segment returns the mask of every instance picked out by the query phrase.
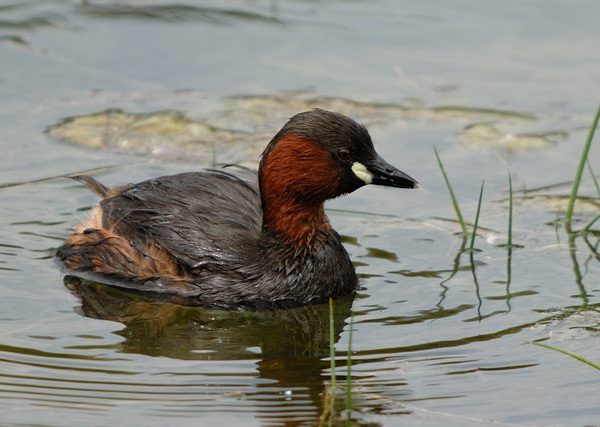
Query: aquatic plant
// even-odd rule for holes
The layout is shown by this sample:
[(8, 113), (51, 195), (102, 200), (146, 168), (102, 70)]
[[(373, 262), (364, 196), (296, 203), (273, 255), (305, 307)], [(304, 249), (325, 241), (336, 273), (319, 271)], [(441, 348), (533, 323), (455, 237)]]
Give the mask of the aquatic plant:
[(551, 345), (545, 344), (538, 342), (532, 342), (532, 344), (545, 348), (567, 355), (579, 361), (589, 365), (596, 369), (600, 371), (600, 364), (592, 361), (582, 356), (570, 351), (556, 347)]
[(445, 182), (450, 196), (452, 201), (453, 207), (457, 217), (459, 223), (462, 229), (463, 236), (467, 237), (468, 233), (466, 225), (463, 217), (456, 197), (449, 179), (447, 175), (443, 164), (437, 150), (435, 146), (433, 148), (436, 157)]
[[(594, 118), (581, 154), (580, 161), (574, 177), (572, 188), (564, 220), (565, 229), (568, 234), (572, 234), (572, 217), (583, 172), (588, 161), (589, 152), (598, 123), (600, 119), (600, 104)], [(599, 187), (594, 175), (591, 173), (596, 186), (597, 191), (600, 193)], [(595, 218), (592, 223), (596, 221)], [(591, 167), (589, 167), (589, 168), (591, 172)]]

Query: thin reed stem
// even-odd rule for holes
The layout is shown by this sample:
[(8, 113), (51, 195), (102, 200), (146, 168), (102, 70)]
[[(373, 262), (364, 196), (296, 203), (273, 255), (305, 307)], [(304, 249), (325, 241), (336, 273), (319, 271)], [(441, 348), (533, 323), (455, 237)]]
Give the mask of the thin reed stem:
[(572, 232), (571, 224), (573, 212), (581, 179), (587, 160), (589, 152), (596, 128), (600, 119), (600, 104), (590, 128), (586, 142), (582, 151), (580, 161), (575, 176), (570, 197), (565, 216), (565, 229), (570, 235)]
[(450, 195), (455, 212), (462, 229), (463, 236), (468, 236), (468, 231), (464, 220), (457, 200), (453, 190), (452, 186), (446, 173), (445, 169), (438, 153), (437, 149), (434, 146), (434, 152), (436, 157)]
[(599, 214), (591, 220), (582, 230), (582, 233), (588, 233), (591, 228), (600, 218), (600, 214)]
[(479, 197), (478, 202), (475, 219), (474, 220), (472, 233), (470, 243), (470, 249), (471, 253), (473, 252), (474, 248), (474, 244), (476, 236), (478, 225), (482, 200), (482, 198), (484, 187), (485, 181), (482, 181), (482, 183), (480, 189)]
[(477, 232), (479, 218), (485, 181), (482, 181), (482, 184), (480, 190), (476, 214), (473, 225), (472, 235), (471, 236), (469, 253), (471, 270), (473, 277), (474, 282), (476, 289), (476, 294), (478, 301), (478, 306), (477, 310), (479, 319), (481, 320), (481, 314), (482, 300), (480, 294), (480, 289), (479, 284), (476, 273), (476, 269), (474, 259), (474, 244)]
[(508, 172), (509, 196), (508, 226), (507, 235), (507, 267), (506, 292), (507, 298), (506, 303), (509, 311), (511, 310), (510, 295), (511, 274), (512, 268), (512, 250), (513, 246), (512, 241), (513, 215), (513, 196), (512, 179), (511, 174), (509, 169)]
[(532, 342), (532, 344), (545, 348), (558, 352), (562, 353), (571, 357), (577, 360), (589, 365), (598, 370), (600, 370), (600, 363), (597, 363), (590, 360), (573, 352), (556, 347), (538, 342)]
[(590, 164), (589, 159), (587, 159), (586, 163), (588, 167), (588, 170), (594, 184), (594, 185), (599, 198), (600, 196), (600, 185), (592, 169), (591, 162)]
[(509, 169), (508, 173), (509, 195), (509, 204), (508, 219), (507, 242), (507, 249), (509, 260), (512, 253), (512, 235), (513, 213), (513, 196), (512, 179), (511, 174)]
[(334, 311), (333, 300), (331, 297), (329, 300), (329, 335), (330, 341), (329, 345), (330, 349), (330, 369), (331, 373), (330, 376), (331, 398), (331, 416), (333, 417), (335, 414), (334, 401), (335, 403), (336, 380), (335, 367), (336, 369), (335, 358), (335, 349), (334, 342), (335, 344)]
[(347, 361), (346, 386), (346, 409), (348, 418), (352, 417), (351, 416), (352, 410), (352, 377), (351, 373), (352, 363), (352, 346), (353, 326), (354, 314), (355, 313), (351, 312), (350, 323), (350, 327), (348, 340)]

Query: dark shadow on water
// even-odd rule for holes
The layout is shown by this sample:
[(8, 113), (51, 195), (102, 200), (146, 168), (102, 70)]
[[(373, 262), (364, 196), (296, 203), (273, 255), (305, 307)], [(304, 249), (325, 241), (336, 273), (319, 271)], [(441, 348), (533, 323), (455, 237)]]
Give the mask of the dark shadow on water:
[(93, 18), (116, 19), (122, 18), (133, 19), (154, 20), (166, 22), (203, 22), (217, 24), (225, 24), (233, 20), (274, 24), (280, 24), (284, 23), (275, 15), (277, 9), (273, 3), (266, 13), (260, 13), (249, 10), (202, 6), (195, 6), (183, 4), (132, 5), (115, 2), (107, 4), (93, 4), (89, 2), (83, 2), (77, 7), (77, 12)]
[[(317, 419), (323, 410), (322, 395), (329, 365), (329, 310), (328, 304), (271, 312), (229, 312), (187, 307), (149, 301), (119, 290), (71, 276), (65, 276), (64, 285), (81, 300), (81, 305), (76, 309), (86, 317), (121, 322), (125, 328), (115, 333), (125, 338), (120, 347), (122, 352), (189, 360), (257, 360), (257, 378), (272, 380), (260, 382), (255, 392), (245, 397), (245, 402), (257, 400), (257, 415), (266, 419), (270, 425), (286, 425), (290, 420), (286, 417), (281, 395), (284, 390), (292, 390), (305, 396), (302, 410), (298, 406), (298, 401), (291, 403), (293, 411), (304, 412), (304, 419)], [(336, 342), (349, 319), (354, 295), (334, 301), (334, 328)], [(265, 406), (265, 401), (273, 403)]]

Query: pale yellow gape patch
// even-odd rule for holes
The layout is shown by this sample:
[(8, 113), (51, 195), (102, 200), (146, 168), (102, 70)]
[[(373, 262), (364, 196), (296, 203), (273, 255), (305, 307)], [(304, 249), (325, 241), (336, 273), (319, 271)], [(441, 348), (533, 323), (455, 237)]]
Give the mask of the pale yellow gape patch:
[(358, 162), (354, 162), (351, 168), (355, 175), (360, 179), (367, 184), (371, 184), (373, 176), (362, 163)]

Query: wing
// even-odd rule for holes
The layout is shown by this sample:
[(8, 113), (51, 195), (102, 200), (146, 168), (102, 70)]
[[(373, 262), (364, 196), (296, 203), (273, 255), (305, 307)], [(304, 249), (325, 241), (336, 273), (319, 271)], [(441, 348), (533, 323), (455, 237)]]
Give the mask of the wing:
[(103, 227), (129, 239), (133, 245), (157, 245), (192, 270), (209, 272), (221, 270), (226, 266), (239, 265), (239, 261), (240, 246), (250, 245), (258, 239), (262, 222), (262, 210), (256, 172), (247, 169), (231, 166), (227, 168), (167, 176), (149, 180), (128, 187), (101, 201)]

